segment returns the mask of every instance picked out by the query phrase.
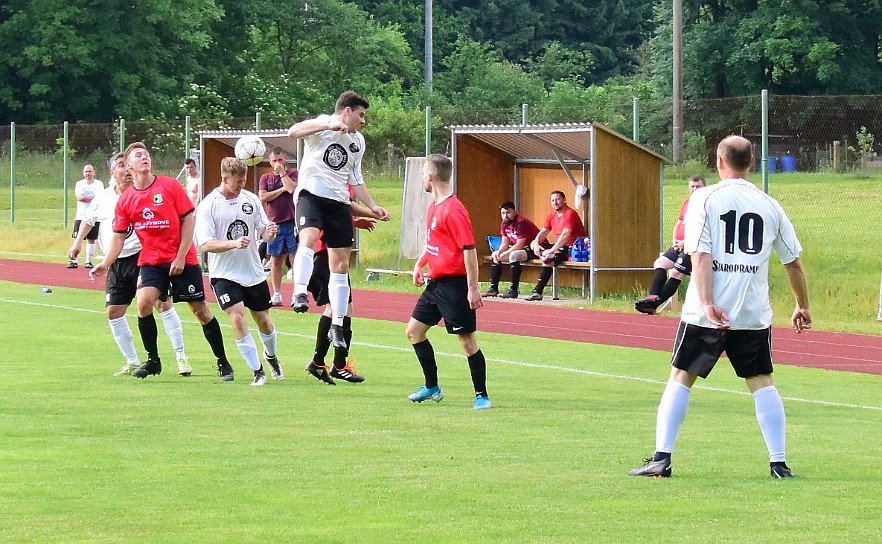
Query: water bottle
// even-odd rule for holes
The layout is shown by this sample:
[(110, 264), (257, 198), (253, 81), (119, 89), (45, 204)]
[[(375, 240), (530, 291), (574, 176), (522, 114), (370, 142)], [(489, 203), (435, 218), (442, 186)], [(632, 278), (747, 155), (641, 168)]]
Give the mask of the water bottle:
[(585, 236), (583, 240), (583, 262), (591, 262), (591, 241), (589, 237)]

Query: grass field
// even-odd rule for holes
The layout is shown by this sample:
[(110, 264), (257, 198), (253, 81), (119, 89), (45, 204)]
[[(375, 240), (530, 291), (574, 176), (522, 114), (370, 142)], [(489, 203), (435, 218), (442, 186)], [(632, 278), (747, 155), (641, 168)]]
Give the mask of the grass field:
[[(367, 382), (325, 387), (301, 371), (312, 351), (316, 315), (274, 312), (280, 335), (279, 352), (288, 379), (255, 389), (228, 335), (226, 345), (238, 374), (234, 383), (220, 384), (210, 368), (210, 352), (193, 317), (180, 305), (188, 354), (196, 372), (191, 378), (178, 378), (172, 369), (143, 381), (110, 376), (123, 362), (110, 337), (98, 291), (62, 289), (42, 295), (38, 286), (0, 282), (0, 328), (4, 353), (0, 397), (0, 543), (405, 542), (449, 543), (720, 542), (878, 542), (882, 536), (879, 507), (882, 406), (878, 400), (882, 377), (779, 366), (775, 375), (788, 412), (788, 462), (799, 477), (789, 481), (772, 481), (751, 398), (726, 365), (696, 388), (674, 459), (674, 478), (662, 480), (632, 478), (626, 474), (653, 450), (655, 409), (668, 371), (667, 353), (491, 334), (478, 335), (488, 361), (488, 383), (493, 410), (473, 412), (468, 369), (455, 341), (439, 330), (429, 335), (437, 350), (445, 401), (416, 406), (405, 399), (422, 375), (403, 334), (403, 324), (356, 319), (353, 353)], [(160, 352), (172, 361), (167, 339), (160, 333)]]

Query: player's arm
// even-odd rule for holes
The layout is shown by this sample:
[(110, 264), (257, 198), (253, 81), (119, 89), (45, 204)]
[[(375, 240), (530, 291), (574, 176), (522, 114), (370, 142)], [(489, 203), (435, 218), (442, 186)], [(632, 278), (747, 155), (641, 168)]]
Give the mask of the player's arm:
[(554, 244), (550, 249), (546, 250), (549, 255), (553, 255), (557, 253), (563, 245), (565, 240), (568, 240), (572, 231), (572, 228), (564, 228), (556, 239)]
[(122, 232), (114, 232), (114, 236), (111, 238), (110, 243), (103, 261), (90, 270), (89, 275), (93, 281), (97, 278), (103, 276), (117, 259), (122, 251), (127, 233), (124, 231)]
[(474, 245), (470, 245), (463, 248), (463, 254), (466, 271), (468, 290), (468, 298), (469, 304), (472, 309), (477, 309), (483, 307), (483, 300), (478, 285), (478, 266), (477, 253)]
[(692, 279), (696, 284), (700, 304), (706, 316), (714, 327), (722, 329), (728, 329), (730, 324), (728, 316), (725, 310), (714, 304), (713, 295), (713, 259), (711, 253), (695, 252), (691, 256), (693, 270), (692, 275)]
[(388, 211), (376, 204), (366, 187), (363, 183), (352, 185), (353, 192), (357, 199), (364, 203), (365, 206), (372, 212), (370, 216), (382, 221), (388, 221), (391, 217)]
[(496, 263), (501, 262), (508, 255), (510, 242), (507, 237), (503, 233), (499, 247), (491, 253), (491, 257)]
[(423, 269), (428, 261), (428, 254), (425, 246), (422, 252), (416, 262), (412, 274), (413, 284), (417, 286), (421, 286), (425, 284), (425, 274)]
[(800, 259), (796, 258), (795, 260), (784, 265), (791, 288), (795, 298), (796, 307), (792, 315), (791, 322), (798, 333), (802, 330), (811, 328), (812, 320), (809, 308), (809, 301), (807, 283), (806, 277)]
[(538, 256), (541, 252), (541, 246), (542, 242), (546, 239), (547, 235), (550, 231), (550, 230), (546, 228), (542, 228), (531, 243), (530, 246)]
[(81, 221), (77, 235), (69, 249), (68, 258), (75, 261), (78, 257), (81, 250), (82, 243), (94, 225), (94, 222), (90, 223), (88, 219)]
[(191, 209), (185, 216), (181, 218), (179, 247), (175, 259), (171, 264), (170, 273), (171, 276), (180, 275), (184, 268), (186, 256), (193, 242), (193, 238), (195, 227), (195, 223), (194, 210)]
[(312, 119), (308, 119), (293, 125), (288, 129), (288, 137), (295, 139), (299, 139), (327, 130), (332, 130), (347, 133), (349, 130), (346, 124), (332, 117), (319, 117)]

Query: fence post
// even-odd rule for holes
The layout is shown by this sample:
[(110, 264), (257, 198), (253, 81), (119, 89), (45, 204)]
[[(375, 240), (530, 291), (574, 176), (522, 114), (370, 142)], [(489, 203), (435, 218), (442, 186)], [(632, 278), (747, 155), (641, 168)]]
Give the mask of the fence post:
[(185, 118), (185, 133), (184, 137), (185, 151), (184, 149), (185, 154), (184, 161), (190, 157), (190, 151), (191, 143), (190, 139), (191, 133), (191, 123), (190, 125), (191, 118), (188, 114)]
[(427, 105), (425, 108), (425, 156), (431, 155), (431, 106)]
[(68, 188), (69, 166), (69, 147), (68, 143), (69, 127), (69, 122), (65, 121), (63, 125), (63, 195), (64, 225), (67, 229), (69, 220), (68, 199)]
[(13, 121), (10, 125), (10, 207), (10, 219), (11, 223), (14, 223), (15, 217), (15, 149), (16, 148), (15, 141), (15, 124)]
[(125, 119), (120, 117), (119, 122), (119, 132), (120, 148), (119, 150), (121, 153), (125, 151), (126, 146), (125, 139)]
[(524, 103), (523, 105), (522, 103), (521, 109), (522, 125), (527, 125), (528, 123), (528, 108), (529, 108), (528, 104)]
[(637, 97), (633, 97), (633, 112), (632, 135), (632, 140), (639, 143), (639, 127), (640, 105), (640, 99)]
[(841, 145), (841, 141), (837, 140), (833, 142), (833, 172), (840, 172)]
[(255, 130), (259, 131), (260, 129), (261, 131), (261, 112), (256, 112), (255, 117)]
[(768, 90), (763, 89), (761, 93), (761, 155), (762, 162), (761, 167), (763, 191), (768, 194), (768, 111)]

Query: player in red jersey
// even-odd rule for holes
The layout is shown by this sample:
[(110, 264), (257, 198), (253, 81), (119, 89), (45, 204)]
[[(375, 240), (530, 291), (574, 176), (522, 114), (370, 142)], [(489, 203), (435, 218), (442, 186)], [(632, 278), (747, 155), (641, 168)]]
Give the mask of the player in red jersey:
[(117, 204), (113, 227), (115, 235), (104, 261), (91, 270), (90, 275), (93, 279), (102, 276), (119, 256), (127, 232), (132, 228), (143, 246), (137, 263), (141, 268), (138, 280), (137, 302), (139, 331), (149, 359), (131, 374), (136, 377), (144, 378), (149, 375), (162, 373), (157, 344), (157, 326), (152, 312), (155, 301), (170, 288), (174, 302), (186, 301), (199, 322), (216, 358), (221, 380), (230, 382), (233, 378), (233, 370), (226, 358), (220, 325), (206, 304), (201, 270), (193, 243), (195, 221), (193, 205), (183, 187), (173, 178), (153, 174), (150, 153), (141, 141), (129, 145), (125, 152), (126, 167), (135, 179), (133, 185), (122, 194)]
[[(433, 347), (425, 335), (443, 316), (448, 333), (456, 335), (467, 357), (476, 396), (474, 409), (489, 409), (491, 405), (486, 388), (486, 361), (476, 341), (476, 310), (484, 305), (478, 286), (478, 264), (470, 217), (462, 203), (453, 193), (450, 181), (452, 170), (451, 161), (444, 155), (434, 154), (427, 157), (423, 169), (423, 181), (425, 190), (434, 196), (427, 213), (427, 235), (425, 247), (413, 270), (413, 283), (419, 287), (428, 282), (414, 309), (406, 329), (406, 335), (413, 347), (424, 374), (425, 384), (407, 398), (415, 403), (430, 399), (439, 402), (444, 398), (438, 383), (437, 368)], [(425, 264), (430, 268), (428, 274), (423, 271)]]

